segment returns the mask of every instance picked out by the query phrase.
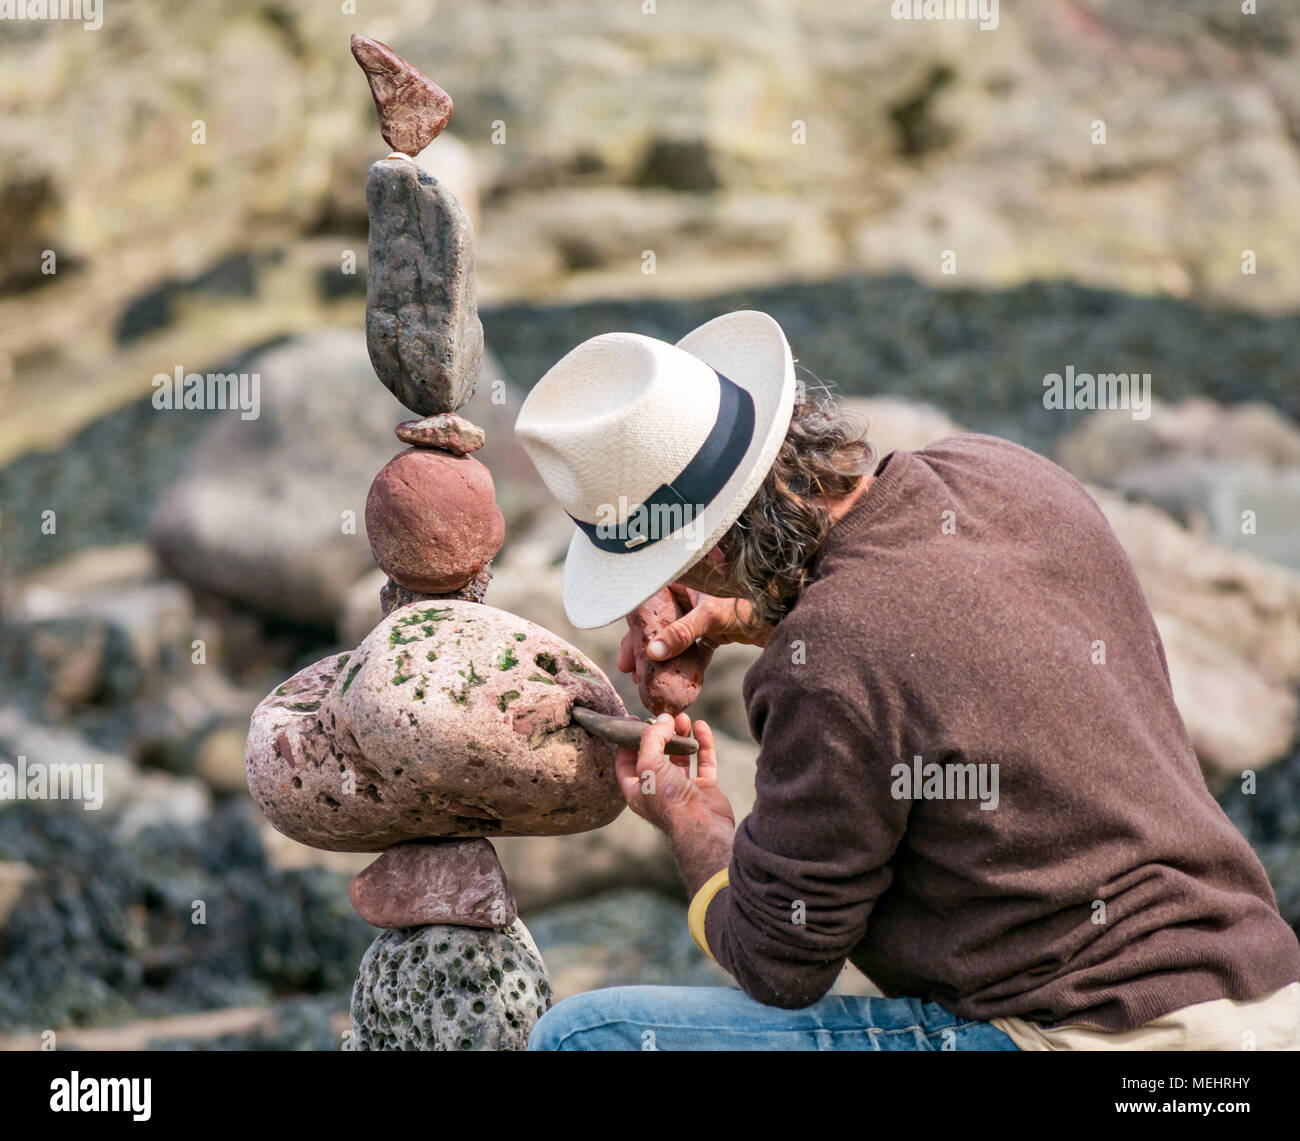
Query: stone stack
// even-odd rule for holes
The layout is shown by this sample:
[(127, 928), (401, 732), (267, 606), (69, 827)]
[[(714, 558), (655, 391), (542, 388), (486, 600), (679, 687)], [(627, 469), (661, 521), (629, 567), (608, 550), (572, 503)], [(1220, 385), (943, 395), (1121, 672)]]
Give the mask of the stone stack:
[(245, 755), (249, 787), (259, 808), (281, 833), (318, 849), (382, 852), (352, 883), (349, 898), (362, 918), (385, 930), (364, 957), (353, 992), (352, 1022), (356, 1048), (521, 1048), (552, 995), (544, 965), (524, 925), (489, 837), (554, 835), (600, 828), (623, 809), (610, 746), (573, 721), (574, 705), (618, 717), (626, 712), (609, 679), (579, 651), (542, 627), (482, 603), (505, 531), (490, 472), (471, 454), (484, 444), (484, 431), (456, 414), (475, 389), (484, 344), (475, 295), (473, 230), (457, 200), (411, 160), (447, 123), (453, 106), (448, 95), (382, 44), (354, 35), (351, 48), (371, 84), (385, 139), (395, 152), (370, 166), (366, 190), (370, 222), (366, 333), (370, 361), (383, 384), (418, 417), (395, 429), (404, 448), (376, 476), (366, 501), (366, 524), (373, 555), (388, 579), (380, 594), (385, 617), (357, 647), (301, 669), (262, 701), (253, 714)]

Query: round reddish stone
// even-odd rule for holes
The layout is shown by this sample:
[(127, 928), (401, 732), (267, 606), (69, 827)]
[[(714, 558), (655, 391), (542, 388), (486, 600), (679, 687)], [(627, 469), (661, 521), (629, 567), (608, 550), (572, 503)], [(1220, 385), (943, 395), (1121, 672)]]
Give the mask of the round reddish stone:
[(410, 448), (394, 457), (375, 478), (368, 494), (364, 516), (374, 561), (397, 583), (411, 590), (437, 594), (458, 590), (468, 584), (498, 552), (504, 539), (504, 519), (495, 501), (493, 480), (487, 467), (470, 456), (457, 456), (425, 448)]

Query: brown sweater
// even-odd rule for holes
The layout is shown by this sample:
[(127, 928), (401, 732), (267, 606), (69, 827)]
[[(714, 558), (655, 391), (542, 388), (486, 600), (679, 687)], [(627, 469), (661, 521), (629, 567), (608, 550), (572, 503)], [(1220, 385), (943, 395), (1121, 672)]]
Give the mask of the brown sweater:
[(1133, 569), (1099, 509), (1074, 478), (1029, 450), (992, 437), (964, 435), (887, 458), (874, 484), (832, 530), (813, 563), (813, 580), (744, 678), (750, 727), (760, 744), (755, 807), (736, 832), (729, 882), (708, 907), (705, 929), (710, 949), (751, 997), (782, 1008), (808, 1005), (829, 990), (847, 957), (889, 996), (919, 997), (972, 1020), (1008, 1016), (1121, 1031), (1195, 1002), (1259, 997), (1300, 978), (1300, 945), (1282, 918), (1262, 866), (1208, 792), (1172, 697), (1163, 648)]

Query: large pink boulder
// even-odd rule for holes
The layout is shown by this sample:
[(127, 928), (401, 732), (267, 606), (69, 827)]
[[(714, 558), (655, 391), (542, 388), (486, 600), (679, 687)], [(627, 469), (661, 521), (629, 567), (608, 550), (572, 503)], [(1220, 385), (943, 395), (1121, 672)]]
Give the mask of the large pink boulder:
[(625, 805), (613, 771), (614, 749), (571, 721), (574, 702), (603, 713), (625, 715), (625, 709), (608, 678), (586, 656), (546, 629), (485, 604), (454, 602), (410, 604), (393, 611), (350, 655), (339, 655), (304, 670), (261, 702), (254, 714), (247, 755), (249, 783), (259, 807), (276, 828), (298, 841), (329, 850), (378, 851), (405, 840), (442, 836), (554, 835), (587, 831), (611, 822)]

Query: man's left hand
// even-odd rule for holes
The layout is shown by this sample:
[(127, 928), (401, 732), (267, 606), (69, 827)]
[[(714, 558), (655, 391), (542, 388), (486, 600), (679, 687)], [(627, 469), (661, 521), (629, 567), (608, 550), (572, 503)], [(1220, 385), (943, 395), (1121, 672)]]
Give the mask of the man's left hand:
[[(616, 775), (631, 810), (665, 832), (671, 841), (677, 861), (692, 892), (715, 871), (727, 865), (736, 824), (732, 807), (717, 783), (717, 755), (712, 732), (705, 721), (696, 721), (693, 726), (685, 712), (674, 718), (666, 712), (644, 729), (639, 750), (620, 748), (616, 756)], [(699, 744), (695, 777), (691, 776), (691, 756), (667, 756), (663, 750), (670, 736), (693, 733)]]

